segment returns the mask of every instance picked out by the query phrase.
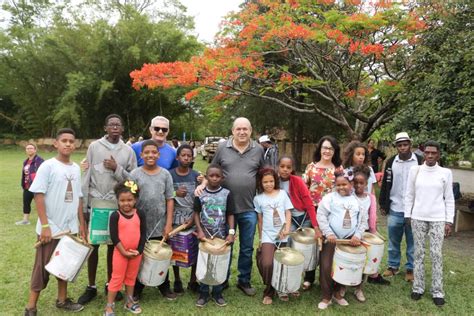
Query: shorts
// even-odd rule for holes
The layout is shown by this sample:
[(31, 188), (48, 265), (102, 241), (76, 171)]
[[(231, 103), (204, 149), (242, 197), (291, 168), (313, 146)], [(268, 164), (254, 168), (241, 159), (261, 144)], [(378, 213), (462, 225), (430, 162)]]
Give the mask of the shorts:
[(49, 272), (45, 270), (45, 265), (49, 262), (54, 251), (60, 240), (61, 239), (54, 239), (49, 243), (40, 245), (36, 250), (35, 262), (34, 262), (32, 275), (31, 280), (31, 290), (36, 292), (40, 292), (41, 290), (45, 289), (49, 281)]

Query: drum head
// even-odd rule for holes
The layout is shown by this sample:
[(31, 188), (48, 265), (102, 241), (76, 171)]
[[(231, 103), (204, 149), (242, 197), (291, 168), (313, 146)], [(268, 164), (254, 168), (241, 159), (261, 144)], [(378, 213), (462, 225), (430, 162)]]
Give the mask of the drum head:
[(68, 237), (72, 239), (76, 242), (88, 248), (93, 249), (93, 248), (90, 244), (83, 240), (83, 239), (71, 234), (66, 234), (68, 235), (65, 235), (65, 237), (67, 236)]
[(225, 245), (225, 240), (219, 238), (215, 238), (207, 242), (202, 240), (199, 244), (199, 249), (207, 253), (209, 253), (215, 255), (222, 255), (227, 253), (230, 252), (230, 247), (229, 245)]
[(362, 240), (368, 243), (375, 245), (379, 245), (384, 244), (384, 241), (380, 238), (374, 234), (366, 232), (365, 231), (362, 235)]
[(302, 229), (297, 231), (291, 234), (291, 239), (297, 242), (304, 244), (312, 244), (316, 243), (316, 240), (314, 239), (315, 231), (313, 228), (304, 228)]
[(161, 244), (161, 241), (157, 240), (151, 240), (147, 242), (146, 241), (144, 252), (145, 256), (158, 260), (166, 260), (170, 259), (172, 255), (172, 251), (171, 247), (167, 244), (165, 243)]
[(287, 247), (283, 247), (275, 251), (274, 256), (275, 260), (286, 265), (292, 266), (296, 266), (304, 263), (304, 255), (299, 251), (295, 249)]
[(354, 247), (349, 245), (337, 245), (336, 248), (339, 249), (344, 252), (354, 254), (362, 254), (367, 252), (367, 250), (365, 247), (361, 246)]

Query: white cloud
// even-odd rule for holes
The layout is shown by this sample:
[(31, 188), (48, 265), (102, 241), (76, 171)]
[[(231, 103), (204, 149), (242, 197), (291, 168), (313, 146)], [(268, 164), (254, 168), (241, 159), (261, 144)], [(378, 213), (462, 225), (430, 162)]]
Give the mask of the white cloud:
[(226, 15), (231, 11), (239, 11), (239, 6), (244, 0), (181, 0), (180, 2), (188, 8), (188, 14), (194, 17), (195, 23), (195, 32), (199, 39), (206, 42), (212, 42), (216, 33), (219, 29), (219, 25), (225, 15)]

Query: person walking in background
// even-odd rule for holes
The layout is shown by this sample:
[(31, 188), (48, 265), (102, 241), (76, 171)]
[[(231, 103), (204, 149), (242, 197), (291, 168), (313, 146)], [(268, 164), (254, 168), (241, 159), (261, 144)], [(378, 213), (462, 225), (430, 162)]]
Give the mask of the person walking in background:
[[(335, 138), (331, 136), (323, 136), (319, 141), (313, 156), (313, 162), (308, 164), (302, 177), (309, 190), (312, 201), (315, 207), (316, 214), (319, 203), (325, 195), (333, 191), (335, 183), (335, 174), (337, 171), (342, 172), (343, 170), (340, 155), (340, 148)], [(314, 282), (315, 280), (315, 270), (306, 272), (303, 285), (303, 290), (309, 290)]]
[(264, 165), (266, 165), (270, 166), (274, 169), (276, 170), (277, 166), (278, 156), (278, 148), (276, 144), (274, 144), (268, 135), (264, 135), (259, 138), (259, 142), (262, 147), (263, 147), (264, 151)]
[[(167, 136), (169, 133), (169, 120), (162, 116), (155, 116), (151, 121), (149, 130), (152, 137), (151, 138), (158, 146), (160, 158), (156, 162), (159, 166), (167, 170), (170, 170), (177, 167), (178, 165), (176, 158), (176, 149), (166, 143)], [(137, 164), (139, 167), (145, 164), (141, 155), (143, 138), (132, 145), (132, 149), (133, 149), (136, 155), (137, 160)]]
[(367, 143), (367, 146), (369, 154), (370, 160), (370, 164), (374, 172), (375, 173), (379, 172), (379, 166), (381, 166), (386, 157), (386, 155), (381, 151), (376, 148), (376, 144), (374, 140), (373, 139), (369, 139)]
[(23, 219), (14, 223), (17, 225), (30, 225), (29, 217), (31, 212), (31, 203), (34, 197), (33, 193), (29, 191), (29, 189), (36, 175), (36, 173), (40, 165), (43, 163), (44, 159), (37, 155), (37, 148), (35, 144), (30, 143), (26, 145), (25, 150), (27, 157), (28, 158), (24, 160), (23, 164), (21, 180), (21, 185), (23, 189)]
[(429, 245), (432, 268), (431, 282), (431, 293), (433, 301), (436, 306), (441, 306), (445, 305), (443, 285), (443, 260), (442, 249), (444, 238), (451, 234), (454, 216), (454, 198), (452, 186), (452, 170), (438, 166), (438, 162), (440, 158), (440, 144), (433, 141), (426, 141), (424, 148), (425, 163), (420, 166), (414, 166), (409, 170), (404, 206), (404, 217), (411, 225), (413, 233), (415, 257), (414, 262), (414, 279), (411, 296), (412, 300), (420, 300), (425, 290), (425, 274), (424, 270), (425, 244), (427, 236), (429, 236)]
[(407, 261), (405, 265), (405, 280), (409, 282), (413, 281), (413, 262), (414, 246), (412, 230), (411, 226), (406, 223), (404, 219), (404, 198), (406, 194), (408, 175), (411, 167), (422, 164), (422, 158), (411, 152), (411, 140), (409, 136), (406, 132), (399, 132), (395, 138), (395, 144), (398, 154), (387, 160), (384, 173), (379, 199), (380, 211), (382, 215), (388, 215), (387, 225), (389, 242), (388, 247), (388, 268), (382, 275), (388, 278), (399, 273), (401, 258), (401, 242), (404, 234), (406, 242), (406, 255)]

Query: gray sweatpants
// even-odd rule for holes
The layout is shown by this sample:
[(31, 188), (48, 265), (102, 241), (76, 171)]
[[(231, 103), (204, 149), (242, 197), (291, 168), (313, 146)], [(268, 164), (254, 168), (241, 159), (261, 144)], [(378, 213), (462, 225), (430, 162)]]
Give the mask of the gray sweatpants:
[(443, 271), (442, 248), (444, 237), (445, 221), (440, 221), (432, 222), (412, 219), (411, 223), (414, 242), (414, 281), (412, 290), (413, 292), (423, 294), (425, 289), (425, 276), (424, 269), (425, 243), (427, 235), (429, 235), (430, 245), (430, 254), (432, 265), (432, 275), (431, 294), (433, 298), (444, 298), (443, 283)]

